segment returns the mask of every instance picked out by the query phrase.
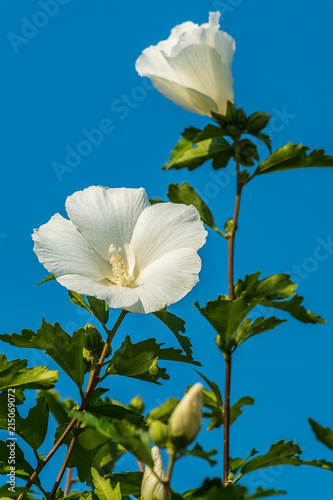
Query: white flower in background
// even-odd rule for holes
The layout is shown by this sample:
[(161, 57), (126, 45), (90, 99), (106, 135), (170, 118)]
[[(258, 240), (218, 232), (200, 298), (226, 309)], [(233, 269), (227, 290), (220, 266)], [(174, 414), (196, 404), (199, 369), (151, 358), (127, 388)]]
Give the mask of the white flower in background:
[(152, 456), (154, 465), (153, 470), (148, 466), (145, 467), (141, 488), (141, 496), (142, 500), (152, 500), (154, 497), (158, 500), (164, 500), (164, 490), (162, 482), (158, 480), (157, 476), (162, 479), (165, 477), (165, 472), (164, 468), (161, 454), (159, 449), (156, 445), (151, 451)]
[(143, 52), (136, 62), (136, 69), (141, 76), (148, 76), (158, 91), (178, 105), (187, 110), (204, 115), (210, 116), (212, 111), (225, 115), (228, 100), (233, 102), (234, 96), (231, 66), (235, 49), (235, 40), (225, 32), (219, 30), (220, 12), (212, 12), (209, 17), (209, 22), (200, 26), (191, 22), (186, 22), (175, 27), (168, 39), (146, 49)]
[(53, 274), (59, 283), (71, 291), (105, 300), (111, 308), (122, 308), (131, 312), (144, 313), (154, 312), (183, 298), (197, 282), (202, 263), (196, 251), (205, 244), (206, 233), (196, 207), (170, 203), (162, 203), (151, 206), (144, 189), (106, 188), (99, 186), (92, 186), (68, 197), (66, 201), (66, 210), (70, 220), (64, 218), (56, 213), (48, 223), (35, 230), (33, 236), (35, 242), (34, 250), (39, 260), (49, 272)]
[(176, 407), (173, 412), (169, 420), (171, 432), (171, 436), (175, 438), (183, 438), (187, 445), (189, 444), (194, 440), (201, 428), (202, 416), (202, 391), (203, 387), (201, 383), (197, 383), (190, 388), (190, 389)]

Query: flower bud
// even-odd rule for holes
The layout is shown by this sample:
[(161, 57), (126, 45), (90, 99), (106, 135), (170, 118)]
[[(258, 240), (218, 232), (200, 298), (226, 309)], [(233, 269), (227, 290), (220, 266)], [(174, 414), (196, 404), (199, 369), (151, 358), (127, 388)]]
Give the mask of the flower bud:
[(150, 436), (152, 441), (157, 445), (161, 447), (166, 447), (167, 443), (169, 439), (169, 429), (168, 425), (167, 425), (162, 422), (158, 420), (155, 420), (151, 423), (150, 428)]
[(136, 412), (140, 414), (144, 411), (145, 407), (145, 405), (141, 397), (139, 396), (137, 396), (131, 400), (130, 403), (131, 409)]
[(151, 451), (154, 467), (153, 465), (153, 470), (148, 466), (145, 467), (141, 488), (141, 500), (164, 500), (164, 489), (163, 484), (156, 476), (162, 479), (165, 477), (165, 472), (164, 468), (161, 454), (159, 448), (156, 446), (154, 446)]
[(88, 323), (85, 327), (85, 343), (84, 347), (89, 351), (93, 352), (98, 350), (102, 341), (102, 337), (100, 333), (93, 325), (89, 324)]
[(201, 428), (202, 412), (202, 389), (203, 387), (201, 383), (195, 383), (186, 394), (174, 410), (169, 420), (171, 431), (171, 439), (177, 448), (181, 448), (190, 444), (195, 438)]

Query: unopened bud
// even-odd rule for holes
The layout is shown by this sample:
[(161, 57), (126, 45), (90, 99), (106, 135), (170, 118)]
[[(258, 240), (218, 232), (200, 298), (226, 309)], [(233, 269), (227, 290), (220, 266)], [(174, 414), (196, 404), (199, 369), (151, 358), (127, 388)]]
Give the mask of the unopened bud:
[(171, 439), (176, 447), (179, 448), (189, 445), (194, 440), (201, 428), (202, 412), (202, 391), (203, 387), (201, 383), (195, 383), (186, 394), (176, 407), (171, 416), (169, 421), (171, 430)]
[(137, 396), (130, 401), (130, 405), (134, 411), (140, 414), (143, 413), (144, 409), (145, 409), (145, 405), (141, 397), (139, 396)]
[(150, 436), (152, 441), (157, 445), (161, 447), (166, 447), (167, 443), (169, 439), (169, 426), (158, 420), (156, 420), (151, 423), (150, 428)]
[(92, 325), (91, 324), (87, 324), (84, 329), (85, 329), (85, 343), (84, 347), (89, 351), (93, 351), (91, 352), (97, 351), (100, 347), (102, 341), (102, 337), (99, 331)]
[(159, 449), (156, 445), (151, 451), (153, 462), (153, 470), (148, 466), (145, 467), (141, 488), (141, 500), (164, 500), (164, 484), (157, 478), (163, 479), (165, 476), (165, 472), (164, 468), (161, 454)]

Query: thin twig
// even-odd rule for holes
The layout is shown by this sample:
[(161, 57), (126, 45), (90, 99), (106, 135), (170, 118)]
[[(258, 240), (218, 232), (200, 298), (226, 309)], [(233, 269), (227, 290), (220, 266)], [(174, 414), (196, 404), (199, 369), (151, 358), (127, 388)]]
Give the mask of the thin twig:
[(64, 497), (68, 496), (70, 493), (71, 488), (73, 484), (72, 472), (72, 468), (69, 468), (67, 471), (67, 476), (65, 488), (64, 493)]
[[(99, 375), (109, 347), (115, 334), (127, 313), (127, 311), (122, 310), (112, 330), (107, 330), (108, 334), (101, 356), (95, 367), (94, 376), (94, 380), (92, 380), (79, 409), (80, 412), (84, 411), (93, 393), (95, 388), (99, 381)], [(72, 419), (63, 433), (50, 451), (46, 456), (44, 460), (40, 461), (35, 470), (24, 487), (28, 490), (31, 487), (45, 466), (60, 447), (75, 425), (76, 420)], [(23, 500), (25, 497), (27, 492), (20, 494), (17, 500)]]

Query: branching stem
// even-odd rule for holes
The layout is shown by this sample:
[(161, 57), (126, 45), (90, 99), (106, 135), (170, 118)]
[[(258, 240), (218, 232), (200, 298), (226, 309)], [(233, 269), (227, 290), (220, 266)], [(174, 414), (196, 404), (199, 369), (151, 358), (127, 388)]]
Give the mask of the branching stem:
[[(101, 370), (109, 348), (114, 337), (119, 327), (127, 313), (127, 311), (122, 310), (112, 330), (106, 330), (108, 335), (100, 358), (95, 367), (93, 377), (89, 381), (85, 395), (80, 407), (79, 411), (84, 411), (99, 381), (99, 375)], [(25, 486), (27, 490), (32, 486), (45, 466), (50, 460), (63, 443), (77, 422), (75, 419), (72, 419), (63, 433), (50, 451), (46, 456), (45, 459), (40, 461)], [(75, 432), (66, 455), (65, 461), (59, 474), (62, 473), (62, 477), (65, 471), (73, 448), (77, 437)], [(51, 494), (50, 500), (53, 498), (59, 484), (56, 486), (58, 479), (57, 480)], [(20, 494), (17, 500), (24, 500), (26, 493), (27, 492)], [(62, 472), (65, 463), (66, 461), (66, 466)], [(77, 427), (79, 433), (79, 423)], [(72, 446), (70, 451), (71, 444)]]

